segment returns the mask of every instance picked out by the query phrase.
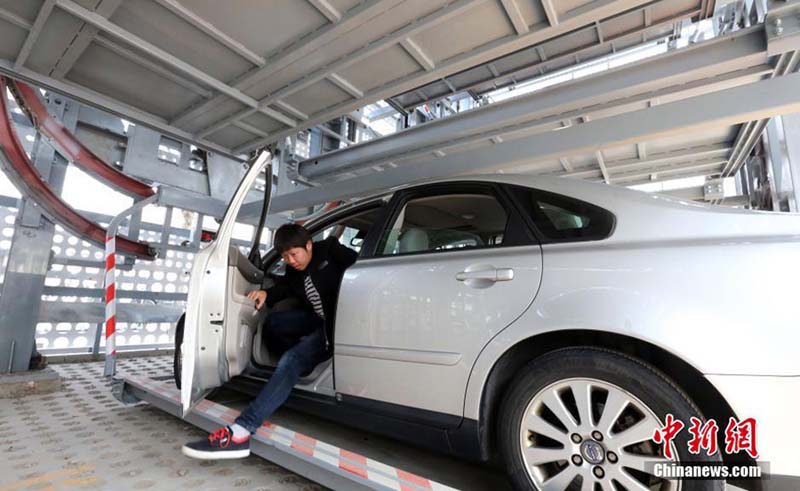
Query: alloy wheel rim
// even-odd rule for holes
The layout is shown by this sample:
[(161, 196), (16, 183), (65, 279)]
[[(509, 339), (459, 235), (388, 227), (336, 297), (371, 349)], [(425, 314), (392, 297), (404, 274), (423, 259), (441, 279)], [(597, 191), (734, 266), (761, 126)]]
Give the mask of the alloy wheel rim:
[(663, 427), (663, 423), (649, 407), (627, 390), (603, 380), (587, 378), (569, 378), (550, 384), (532, 397), (523, 414), (519, 435), (521, 454), (527, 473), (538, 490), (545, 491), (579, 490), (584, 491), (616, 491), (622, 489), (630, 491), (680, 491), (681, 481), (664, 480), (653, 475), (653, 465), (657, 463), (678, 462), (677, 454), (672, 443), (672, 460), (663, 456), (662, 445), (655, 444), (651, 439), (655, 430)]

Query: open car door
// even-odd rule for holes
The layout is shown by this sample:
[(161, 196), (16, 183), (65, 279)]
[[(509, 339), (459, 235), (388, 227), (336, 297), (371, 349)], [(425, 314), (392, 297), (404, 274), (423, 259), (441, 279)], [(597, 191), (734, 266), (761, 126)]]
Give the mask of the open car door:
[(181, 403), (184, 416), (213, 389), (220, 386), (242, 371), (247, 363), (253, 334), (262, 314), (254, 309), (253, 301), (246, 299), (247, 293), (260, 285), (262, 272), (253, 263), (258, 261), (258, 247), (268, 206), (270, 188), (268, 179), (262, 212), (250, 257), (243, 256), (237, 248), (231, 246), (234, 225), (239, 211), (258, 176), (267, 166), (267, 176), (271, 175), (268, 152), (263, 152), (245, 175), (233, 197), (219, 228), (216, 240), (197, 253), (191, 273), (187, 302), (182, 351), (183, 355), (181, 377)]

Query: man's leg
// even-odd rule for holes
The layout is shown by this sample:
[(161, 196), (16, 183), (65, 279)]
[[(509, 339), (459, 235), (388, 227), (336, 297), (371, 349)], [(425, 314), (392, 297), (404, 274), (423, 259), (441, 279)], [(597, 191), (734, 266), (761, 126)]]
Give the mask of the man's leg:
[[(256, 431), (263, 421), (285, 402), (302, 373), (311, 369), (325, 358), (325, 343), (322, 328), (301, 339), (298, 344), (283, 354), (274, 373), (245, 411), (236, 419), (233, 428), (229, 427), (221, 428), (212, 433), (207, 440), (192, 442), (183, 446), (182, 451), (185, 455), (195, 458), (208, 459), (241, 458), (249, 455), (249, 436)], [(238, 431), (242, 429), (250, 434), (239, 435)]]
[(264, 337), (266, 341), (266, 346), (269, 351), (279, 356), (297, 344), (302, 337), (315, 331), (322, 322), (316, 315), (310, 312), (301, 310), (288, 310), (284, 311), (273, 312), (268, 316), (264, 330)]
[(294, 386), (300, 378), (301, 374), (310, 370), (324, 358), (325, 350), (324, 336), (320, 328), (313, 333), (306, 336), (295, 346), (282, 355), (275, 371), (256, 397), (234, 422), (247, 429), (250, 433), (254, 433), (263, 422), (267, 418), (287, 400)]

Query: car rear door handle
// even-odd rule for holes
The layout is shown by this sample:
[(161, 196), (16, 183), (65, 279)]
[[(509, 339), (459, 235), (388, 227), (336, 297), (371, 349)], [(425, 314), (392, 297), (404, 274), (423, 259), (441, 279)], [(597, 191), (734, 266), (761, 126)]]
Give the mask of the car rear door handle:
[(483, 269), (471, 271), (462, 271), (456, 274), (456, 279), (463, 282), (471, 280), (481, 280), (494, 282), (501, 281), (509, 281), (514, 279), (514, 271), (510, 268), (494, 268), (492, 269)]

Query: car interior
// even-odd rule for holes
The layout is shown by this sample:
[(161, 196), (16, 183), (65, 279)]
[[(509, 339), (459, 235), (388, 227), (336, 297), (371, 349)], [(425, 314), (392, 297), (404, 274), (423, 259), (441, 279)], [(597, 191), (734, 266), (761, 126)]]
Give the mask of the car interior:
[[(391, 255), (455, 249), (478, 248), (502, 243), (508, 215), (498, 201), (492, 195), (469, 193), (413, 198), (404, 205), (379, 248), (379, 254)], [(260, 261), (264, 268), (256, 267), (250, 259), (236, 247), (231, 246), (229, 256), (229, 277), (226, 294), (228, 299), (224, 324), (226, 332), (226, 353), (231, 377), (245, 372), (254, 376), (268, 376), (277, 364), (279, 355), (270, 351), (263, 333), (266, 317), (270, 312), (297, 308), (302, 304), (299, 298), (285, 298), (270, 308), (255, 310), (252, 300), (246, 298), (249, 292), (260, 288), (266, 269), (267, 284), (285, 274), (286, 264), (275, 251), (268, 252)], [(334, 236), (345, 246), (359, 252), (368, 232), (378, 219), (384, 206), (378, 205), (328, 224), (323, 223), (313, 231), (312, 240), (317, 241)], [(312, 372), (301, 380), (301, 385), (317, 379), (332, 362), (327, 360), (316, 367)]]
[(503, 235), (507, 219), (505, 211), (493, 196), (478, 194), (451, 194), (442, 196), (424, 197), (409, 201), (400, 212), (381, 249), (383, 255), (392, 255), (465, 248), (476, 248), (502, 243)]
[[(341, 244), (358, 252), (367, 234), (372, 226), (378, 219), (381, 208), (375, 207), (345, 218), (332, 224), (323, 227), (312, 235), (312, 241), (320, 241), (332, 236), (336, 237)], [(266, 338), (263, 334), (265, 323), (260, 321), (254, 330), (252, 346), (252, 362), (249, 372), (254, 375), (269, 374), (277, 364), (279, 356), (272, 352), (266, 342)], [(265, 257), (267, 276), (273, 280), (285, 274), (286, 263), (276, 254)], [(262, 312), (264, 316), (273, 311), (279, 311), (297, 308), (301, 305), (301, 299), (291, 297), (282, 300), (269, 309), (265, 307)], [(300, 384), (306, 383), (317, 379), (331, 363), (330, 359), (321, 363), (308, 375), (301, 379)], [(259, 285), (252, 285), (253, 290)]]

